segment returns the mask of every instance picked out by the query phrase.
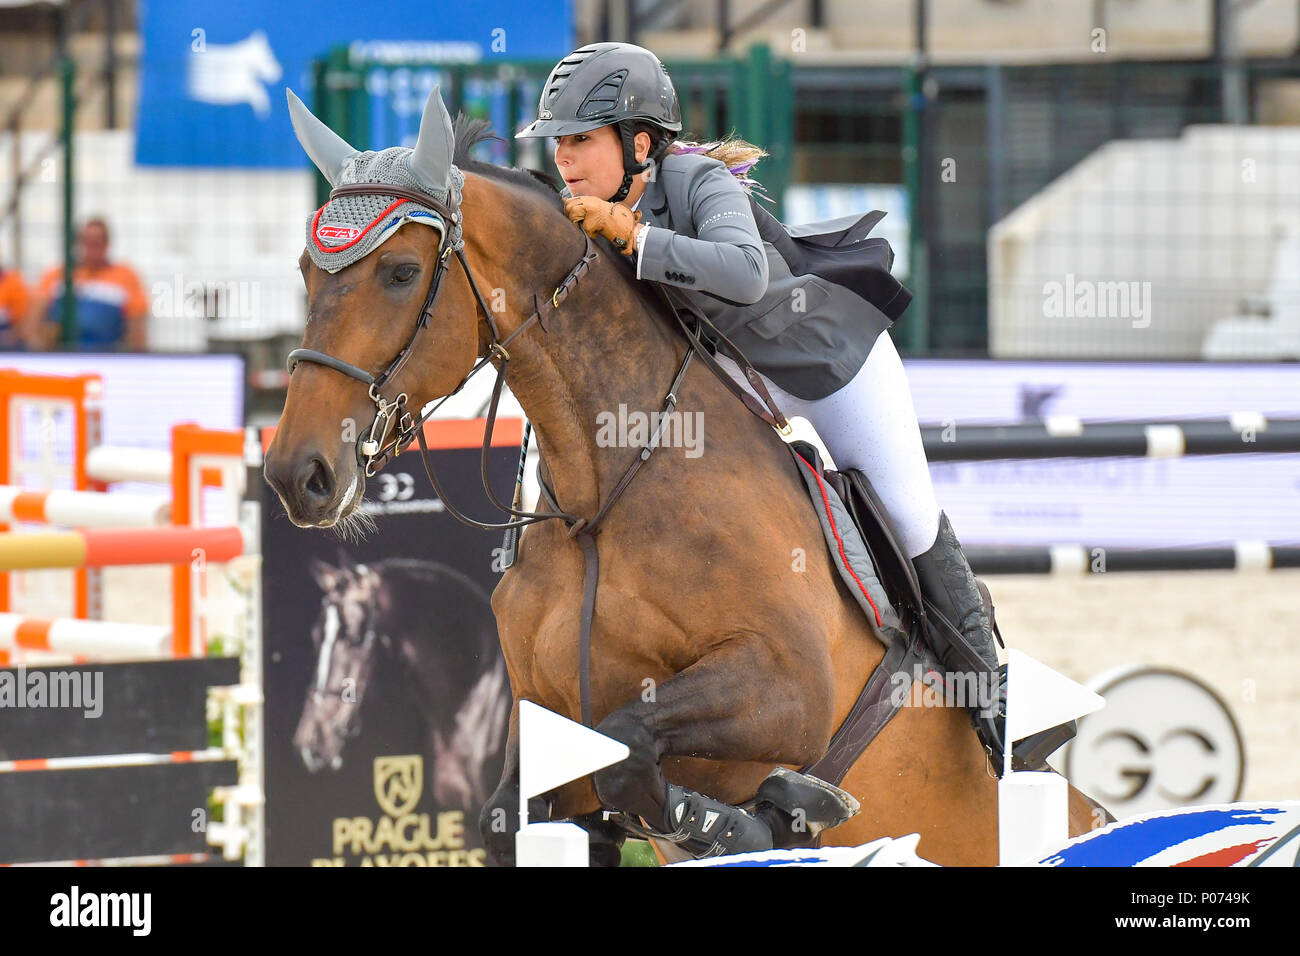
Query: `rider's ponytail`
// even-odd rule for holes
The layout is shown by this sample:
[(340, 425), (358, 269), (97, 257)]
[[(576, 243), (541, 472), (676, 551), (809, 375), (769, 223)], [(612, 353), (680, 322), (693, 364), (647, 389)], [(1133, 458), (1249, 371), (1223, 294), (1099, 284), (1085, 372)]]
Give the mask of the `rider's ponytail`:
[[(670, 140), (665, 153), (697, 153), (721, 161), (747, 192), (758, 189), (761, 197), (762, 184), (748, 175), (759, 160), (769, 155), (765, 150), (742, 139), (732, 136), (725, 139), (705, 142)], [(634, 132), (647, 132), (651, 138), (650, 156), (659, 155), (664, 131), (656, 125), (645, 121), (636, 121), (633, 126)]]
[(689, 141), (678, 141), (670, 145), (668, 153), (699, 153), (722, 162), (748, 192), (755, 187), (762, 190), (761, 184), (748, 175), (760, 159), (769, 155), (765, 150), (742, 139), (732, 137), (725, 139), (701, 143)]

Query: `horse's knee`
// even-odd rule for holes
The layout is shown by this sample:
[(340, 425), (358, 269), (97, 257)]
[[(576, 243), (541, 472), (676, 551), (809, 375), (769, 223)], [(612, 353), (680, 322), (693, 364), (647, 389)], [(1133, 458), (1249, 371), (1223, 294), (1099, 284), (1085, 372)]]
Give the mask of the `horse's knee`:
[(629, 757), (593, 773), (594, 788), (602, 806), (640, 815), (649, 818), (661, 815), (666, 791), (666, 784), (659, 767), (659, 748), (652, 733), (641, 719), (627, 709), (621, 709), (611, 714), (595, 728), (598, 732), (624, 743), (629, 749)]

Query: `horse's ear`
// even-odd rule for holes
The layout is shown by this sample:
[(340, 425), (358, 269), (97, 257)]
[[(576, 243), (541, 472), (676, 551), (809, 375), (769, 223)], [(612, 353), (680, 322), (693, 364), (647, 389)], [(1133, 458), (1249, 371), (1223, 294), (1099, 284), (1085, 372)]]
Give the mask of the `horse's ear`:
[(409, 159), (409, 167), (416, 176), (427, 184), (440, 188), (448, 187), (454, 147), (454, 135), (451, 119), (440, 94), (440, 86), (434, 86), (424, 109), (416, 145)]
[(289, 112), (294, 130), (301, 145), (322, 174), (333, 186), (338, 184), (338, 179), (345, 161), (359, 152), (318, 119), (290, 89), (286, 88)]
[(341, 573), (341, 569), (327, 563), (313, 556), (308, 563), (308, 570), (315, 582), (322, 591), (330, 592)]

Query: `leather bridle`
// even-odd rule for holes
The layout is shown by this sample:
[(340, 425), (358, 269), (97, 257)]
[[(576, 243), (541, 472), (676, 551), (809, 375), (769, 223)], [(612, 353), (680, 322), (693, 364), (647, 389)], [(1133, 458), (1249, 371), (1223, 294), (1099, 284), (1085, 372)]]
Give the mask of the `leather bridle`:
[[(584, 584), (579, 647), (580, 698), (583, 723), (592, 726), (590, 691), (590, 636), (598, 574), (595, 535), (611, 507), (658, 445), (660, 435), (677, 403), (677, 392), (695, 355), (756, 415), (786, 435), (790, 428), (758, 374), (735, 346), (671, 288), (658, 285), (689, 344), (667, 393), (653, 433), (590, 520), (561, 510), (552, 491), (543, 484), (544, 495), (555, 510), (530, 512), (499, 502), (488, 482), (488, 458), (498, 405), (510, 361), (509, 342), (536, 324), (549, 333), (548, 320), (560, 307), (599, 254), (586, 232), (584, 254), (547, 299), (534, 298), (534, 311), (504, 340), (467, 264), (463, 248), (454, 250), (489, 328), (491, 343), (487, 353), (448, 395), (415, 420), (407, 408), (408, 396), (405, 392), (390, 400), (382, 392), (409, 360), (422, 333), (430, 326), (433, 312), (449, 263), (452, 245), (446, 238), (446, 224), (459, 225), (459, 213), (436, 197), (420, 190), (379, 183), (358, 183), (334, 187), (329, 199), (361, 195), (397, 196), (428, 207), (443, 219), (443, 240), (433, 276), (410, 339), (383, 372), (376, 376), (350, 363), (314, 349), (298, 348), (289, 353), (287, 365), (290, 375), (300, 362), (310, 362), (330, 368), (365, 384), (377, 411), (364, 440), (357, 442), (357, 459), (369, 478), (416, 439), (419, 443), (423, 465), (432, 487), (448, 511), (462, 523), (485, 530), (506, 530), (509, 555), (505, 567), (513, 560), (512, 536), (522, 526), (554, 518), (563, 520), (584, 551)], [(500, 361), (486, 420), (481, 459), (481, 481), (491, 504), (514, 519), (489, 524), (465, 516), (448, 501), (430, 464), (423, 423), (494, 357)], [(726, 345), (766, 408), (722, 370), (700, 337), (700, 329), (710, 324), (710, 333)], [(520, 504), (523, 469), (530, 429), (526, 428), (514, 503)], [(681, 316), (685, 311), (697, 319), (694, 327)], [(395, 423), (394, 437), (385, 444), (387, 433)]]

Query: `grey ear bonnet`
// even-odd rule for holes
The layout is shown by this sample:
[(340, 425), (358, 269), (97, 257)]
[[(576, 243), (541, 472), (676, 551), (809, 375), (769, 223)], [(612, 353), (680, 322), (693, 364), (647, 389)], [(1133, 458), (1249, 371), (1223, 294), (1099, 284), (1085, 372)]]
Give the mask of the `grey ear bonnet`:
[[(459, 208), (465, 176), (450, 162), (454, 145), (450, 118), (436, 86), (426, 105), (416, 147), (392, 147), (379, 151), (356, 151), (314, 116), (291, 91), (287, 91), (291, 118), (301, 144), (332, 186), (356, 183), (376, 183), (416, 189), (428, 193), (454, 211)], [(307, 248), (314, 263), (329, 273), (337, 272), (370, 254), (408, 221), (436, 228), (450, 252), (464, 247), (460, 220), (448, 224), (434, 209), (414, 201), (381, 195), (357, 195), (333, 198), (307, 219)]]

